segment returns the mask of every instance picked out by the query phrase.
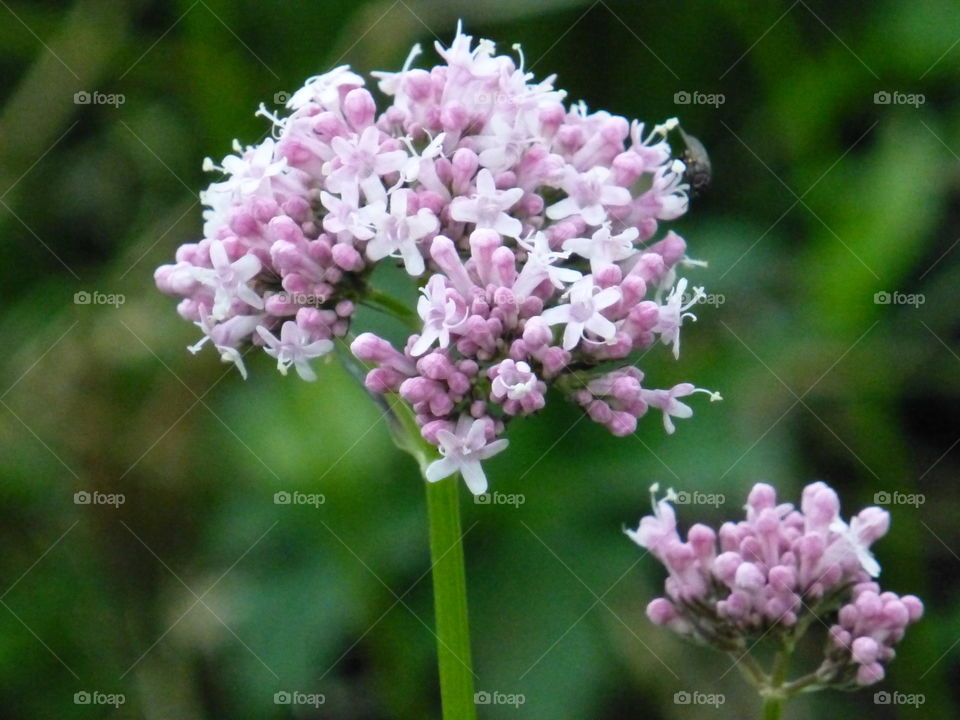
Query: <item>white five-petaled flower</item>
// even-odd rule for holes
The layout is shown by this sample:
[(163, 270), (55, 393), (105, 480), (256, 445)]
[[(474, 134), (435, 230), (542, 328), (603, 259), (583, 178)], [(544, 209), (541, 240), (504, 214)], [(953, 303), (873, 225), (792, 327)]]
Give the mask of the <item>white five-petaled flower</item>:
[(451, 331), (457, 331), (463, 327), (468, 315), (468, 309), (462, 299), (448, 296), (449, 290), (442, 275), (434, 275), (420, 291), (423, 295), (418, 301), (418, 313), (424, 322), (422, 333), (411, 349), (411, 353), (414, 357), (424, 354), (436, 341), (442, 349), (449, 345)]
[(308, 332), (304, 330), (294, 321), (286, 321), (282, 326), (279, 340), (263, 325), (256, 327), (257, 332), (266, 345), (265, 352), (278, 360), (277, 369), (285, 376), (290, 365), (294, 366), (301, 379), (308, 381), (316, 380), (316, 375), (308, 361), (326, 354), (333, 350), (333, 342), (328, 339), (313, 340)]
[(530, 145), (543, 140), (529, 129), (526, 115), (519, 112), (513, 123), (508, 123), (501, 115), (494, 115), (490, 123), (489, 134), (478, 135), (473, 138), (479, 154), (478, 158), (480, 166), (488, 169), (493, 173), (501, 173), (514, 167), (520, 160)]
[(676, 501), (676, 495), (672, 488), (668, 489), (666, 496), (658, 500), (656, 496), (660, 489), (659, 482), (650, 486), (651, 502), (653, 509), (653, 515), (642, 517), (637, 530), (626, 529), (626, 534), (639, 546), (648, 549), (657, 557), (664, 557), (664, 551), (674, 540), (679, 541), (677, 530), (676, 515), (673, 507), (670, 503)]
[(849, 525), (838, 517), (829, 526), (830, 530), (839, 534), (848, 551), (852, 552), (863, 569), (872, 577), (879, 577), (881, 568), (870, 549), (871, 544), (886, 533), (889, 526), (889, 513), (877, 507), (868, 507), (852, 518)]
[(524, 240), (518, 240), (518, 245), (527, 252), (527, 258), (514, 285), (514, 292), (521, 297), (526, 297), (545, 279), (549, 279), (555, 288), (562, 289), (583, 277), (581, 272), (571, 268), (553, 265), (556, 261), (569, 259), (570, 252), (556, 252), (551, 249), (548, 238), (544, 233), (537, 231)]
[(621, 290), (617, 287), (610, 287), (602, 290), (595, 285), (592, 276), (587, 276), (574, 284), (568, 291), (569, 303), (544, 310), (541, 317), (548, 325), (565, 324), (562, 346), (564, 350), (572, 350), (583, 339), (587, 340), (585, 333), (589, 331), (605, 342), (613, 340), (617, 329), (612, 321), (602, 315), (602, 311), (618, 302), (621, 298)]
[(216, 165), (210, 157), (204, 158), (203, 169), (208, 172), (218, 170), (230, 176), (220, 183), (213, 183), (205, 193), (228, 193), (233, 200), (251, 196), (268, 187), (269, 179), (282, 173), (287, 168), (287, 160), (283, 157), (275, 160), (275, 141), (268, 137), (258, 146), (252, 146), (242, 150), (238, 142), (235, 146), (238, 155), (227, 155), (222, 162), (222, 166)]
[(271, 180), (284, 172), (288, 166), (286, 158), (275, 159), (275, 141), (268, 137), (261, 145), (244, 149), (234, 140), (234, 148), (237, 154), (226, 155), (221, 165), (216, 165), (210, 157), (204, 159), (203, 166), (204, 171), (219, 171), (229, 176), (220, 182), (213, 183), (205, 190), (200, 192), (200, 199), (205, 208), (203, 212), (205, 237), (213, 238), (220, 228), (228, 224), (230, 212), (242, 199), (257, 195), (268, 195), (271, 188)]
[(546, 216), (552, 220), (560, 220), (579, 213), (588, 225), (599, 226), (607, 219), (606, 206), (620, 206), (628, 204), (631, 200), (631, 195), (627, 188), (613, 184), (610, 169), (598, 165), (581, 174), (570, 168), (560, 186), (569, 196), (546, 208)]
[(476, 182), (476, 194), (471, 198), (457, 197), (449, 205), (451, 218), (457, 221), (474, 223), (477, 228), (490, 228), (504, 236), (519, 239), (522, 228), (521, 221), (506, 212), (517, 203), (525, 192), (520, 188), (512, 188), (508, 190), (497, 190), (492, 173), (485, 168), (478, 172)]
[(555, 288), (560, 290), (582, 278), (584, 273), (572, 268), (560, 267), (553, 264), (559, 260), (565, 260), (571, 256), (569, 252), (556, 252), (550, 248), (550, 243), (545, 233), (538, 231), (523, 240), (518, 240), (517, 244), (527, 251), (527, 261), (519, 272), (522, 278), (528, 267), (534, 272), (541, 273), (542, 277), (537, 281), (537, 285), (548, 277)]
[(480, 463), (505, 449), (508, 445), (508, 439), (499, 439), (488, 443), (486, 439), (486, 422), (481, 419), (474, 419), (468, 415), (463, 415), (459, 418), (455, 431), (441, 430), (437, 433), (441, 458), (433, 462), (427, 467), (425, 475), (428, 481), (436, 482), (450, 476), (459, 471), (471, 492), (476, 495), (486, 492), (488, 486), (485, 474)]
[(689, 317), (696, 322), (697, 316), (687, 311), (704, 297), (704, 290), (701, 286), (694, 288), (692, 297), (684, 304), (684, 298), (687, 286), (687, 280), (682, 278), (667, 297), (666, 301), (659, 309), (659, 315), (656, 325), (651, 329), (655, 332), (660, 334), (661, 341), (666, 345), (672, 345), (675, 358), (679, 358), (680, 346), (680, 329), (684, 320)]
[(333, 192), (339, 193), (345, 201), (355, 206), (359, 204), (359, 193), (361, 189), (367, 201), (385, 200), (387, 193), (380, 176), (400, 171), (410, 159), (404, 150), (381, 150), (380, 131), (375, 125), (370, 125), (358, 136), (350, 140), (337, 136), (331, 139), (331, 146), (339, 161), (339, 166), (331, 163), (331, 171), (327, 180), (327, 188)]
[(244, 380), (248, 377), (242, 355), (235, 345), (247, 337), (263, 319), (265, 315), (238, 315), (218, 324), (209, 313), (205, 305), (200, 304), (199, 313), (200, 320), (194, 323), (203, 331), (204, 335), (198, 342), (186, 348), (193, 354), (197, 354), (207, 342), (211, 342), (220, 355), (223, 362), (234, 363)]
[(217, 239), (210, 243), (210, 257), (213, 268), (194, 268), (194, 276), (197, 281), (213, 289), (215, 293), (213, 309), (210, 314), (214, 320), (222, 320), (228, 315), (234, 299), (239, 299), (256, 309), (264, 308), (264, 300), (248, 284), (261, 270), (261, 262), (254, 254), (247, 254), (231, 263), (223, 243)]
[(479, 39), (476, 48), (471, 49), (472, 41), (472, 36), (463, 34), (460, 21), (458, 22), (457, 33), (449, 48), (445, 48), (438, 42), (434, 43), (438, 53), (453, 70), (465, 70), (475, 78), (488, 78), (499, 74), (501, 66), (493, 56), (495, 49), (495, 44), (487, 39)]
[(447, 133), (441, 132), (418, 154), (408, 138), (401, 138), (407, 146), (411, 154), (401, 170), (401, 178), (400, 183), (412, 183), (419, 179), (423, 163), (429, 163), (443, 155), (443, 144)]
[(697, 393), (704, 393), (710, 396), (711, 402), (722, 400), (720, 393), (699, 388), (690, 383), (681, 383), (668, 390), (657, 389), (653, 390), (642, 389), (641, 394), (644, 401), (651, 407), (659, 409), (663, 414), (663, 421), (665, 429), (668, 434), (673, 434), (676, 430), (671, 418), (687, 419), (693, 415), (693, 409), (677, 399)]
[(408, 215), (408, 203), (411, 191), (407, 189), (395, 190), (390, 197), (390, 213), (383, 212), (375, 221), (377, 230), (374, 238), (368, 244), (366, 250), (369, 259), (376, 261), (393, 254), (402, 257), (407, 274), (418, 276), (424, 272), (425, 266), (424, 259), (416, 242), (439, 228), (439, 221), (429, 208), (421, 208), (415, 215)]
[(595, 231), (591, 238), (582, 237), (569, 239), (564, 242), (563, 249), (590, 260), (591, 272), (595, 274), (601, 270), (617, 262), (627, 259), (639, 251), (632, 245), (639, 235), (639, 230), (635, 227), (630, 227), (617, 235), (612, 235), (609, 222)]
[(361, 87), (365, 85), (364, 79), (359, 75), (351, 71), (349, 65), (341, 65), (321, 75), (313, 76), (307, 79), (304, 85), (290, 96), (285, 104), (288, 109), (297, 110), (312, 102), (318, 103), (323, 109), (332, 110), (339, 108), (340, 98), (340, 88), (344, 86)]
[(524, 396), (536, 390), (538, 381), (537, 376), (533, 373), (529, 364), (523, 361), (515, 362), (511, 359), (505, 359), (500, 363), (498, 375), (493, 380), (491, 389), (493, 397), (499, 399), (521, 400)]
[(368, 204), (361, 208), (325, 191), (321, 191), (321, 202), (328, 211), (323, 220), (323, 228), (329, 232), (338, 234), (344, 232), (359, 240), (370, 240), (374, 235), (374, 224), (375, 216), (383, 212), (384, 204), (380, 201)]
[(658, 207), (657, 218), (663, 220), (672, 220), (686, 213), (689, 203), (688, 191), (690, 186), (683, 181), (686, 166), (679, 160), (675, 160), (671, 163), (660, 166), (655, 172), (651, 187), (645, 195), (654, 198)]

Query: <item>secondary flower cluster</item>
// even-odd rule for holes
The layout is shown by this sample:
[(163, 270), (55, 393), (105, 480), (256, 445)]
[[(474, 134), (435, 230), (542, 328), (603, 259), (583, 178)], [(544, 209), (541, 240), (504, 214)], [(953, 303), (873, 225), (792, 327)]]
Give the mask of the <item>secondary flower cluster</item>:
[(436, 45), (443, 63), (428, 70), (412, 67), (421, 49), (416, 45), (399, 73), (373, 73), (389, 103), (380, 112), (363, 78), (345, 66), (311, 79), (289, 98), (284, 118), (259, 110), (274, 123), (274, 137), (205, 167), (226, 174), (200, 196), (206, 206), (204, 240), (179, 248), (175, 263), (156, 270), (159, 289), (182, 298), (178, 311), (205, 334), (193, 351), (208, 342), (244, 373), (241, 349), (251, 342), (275, 357), (282, 372), (293, 366), (304, 380), (315, 377), (309, 361), (333, 350), (335, 338), (346, 336), (356, 306), (368, 297), (368, 276), (375, 263), (391, 259), (421, 281), (420, 326), (400, 350), (372, 334), (360, 334), (351, 345), (356, 358), (375, 365), (365, 381), (372, 392), (397, 392), (413, 407), (424, 438), (439, 448), (443, 457), (428, 469), (432, 481), (460, 471), (473, 493), (485, 492), (487, 483), (479, 462), (502, 449), (505, 421), (541, 410), (549, 384), (555, 386), (616, 435), (630, 434), (649, 407), (662, 411), (667, 432), (674, 432), (672, 418), (688, 418), (693, 410), (680, 399), (699, 390), (687, 382), (664, 390), (643, 387), (644, 376), (627, 358), (660, 342), (679, 354), (680, 328), (704, 293), (676, 276), (678, 267), (688, 264), (685, 241), (672, 231), (655, 240), (659, 222), (680, 217), (689, 206), (682, 162), (673, 158), (667, 137), (676, 119), (647, 131), (641, 123), (603, 112), (588, 112), (583, 103), (567, 108), (551, 77), (539, 82), (510, 56), (496, 56), (494, 44), (458, 33), (449, 49)]
[(881, 591), (874, 579), (881, 570), (869, 547), (889, 530), (889, 513), (877, 507), (867, 507), (847, 523), (841, 519), (838, 495), (821, 481), (804, 488), (799, 511), (791, 503), (778, 504), (774, 488), (764, 483), (756, 484), (748, 496), (745, 521), (724, 523), (717, 532), (705, 525), (694, 524), (683, 541), (678, 532), (671, 490), (664, 499), (656, 500), (654, 485), (654, 515), (642, 518), (637, 531), (627, 530), (628, 536), (664, 564), (669, 573), (665, 586), (665, 596), (654, 599), (647, 607), (647, 616), (656, 624), (729, 652), (752, 646), (751, 638), (796, 636), (833, 618), (835, 624), (829, 629), (824, 661), (812, 677), (821, 686), (869, 685), (884, 678), (884, 664), (894, 657), (894, 646), (903, 637), (906, 627), (920, 618), (924, 608), (919, 598)]

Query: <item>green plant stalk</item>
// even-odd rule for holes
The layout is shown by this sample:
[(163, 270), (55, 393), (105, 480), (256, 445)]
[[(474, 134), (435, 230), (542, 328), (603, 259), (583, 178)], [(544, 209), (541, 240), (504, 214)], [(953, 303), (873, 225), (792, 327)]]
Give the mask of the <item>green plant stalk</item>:
[(763, 707), (763, 720), (780, 720), (782, 716), (784, 700), (781, 696), (770, 696), (765, 699)]
[(431, 552), (442, 711), (443, 720), (475, 720), (476, 708), (474, 701), (474, 677), (472, 669), (466, 588), (466, 579), (459, 506), (459, 480), (456, 476), (434, 483), (426, 483)]
[(475, 720), (476, 713), (467, 603), (466, 578), (459, 505), (459, 478), (455, 476), (433, 483), (425, 480), (426, 467), (436, 458), (436, 450), (423, 440), (410, 407), (398, 397), (391, 398), (388, 408), (391, 432), (398, 447), (412, 455), (417, 460), (426, 489), (434, 598), (438, 659), (443, 720)]
[[(371, 395), (378, 406), (382, 407), (393, 439), (398, 448), (409, 454), (416, 460), (425, 484), (433, 581), (438, 662), (443, 720), (476, 720), (476, 711), (467, 604), (466, 577), (459, 504), (460, 480), (455, 476), (433, 483), (426, 480), (426, 469), (437, 456), (437, 450), (423, 439), (411, 408), (397, 395), (383, 397)], [(365, 372), (349, 352), (340, 352), (346, 369), (362, 383)], [(389, 309), (389, 297), (379, 296), (376, 304)]]
[(784, 686), (788, 671), (789, 663), (793, 650), (793, 640), (785, 640), (784, 646), (776, 655), (767, 690), (764, 698), (763, 713), (763, 720), (779, 720), (782, 716), (786, 697)]

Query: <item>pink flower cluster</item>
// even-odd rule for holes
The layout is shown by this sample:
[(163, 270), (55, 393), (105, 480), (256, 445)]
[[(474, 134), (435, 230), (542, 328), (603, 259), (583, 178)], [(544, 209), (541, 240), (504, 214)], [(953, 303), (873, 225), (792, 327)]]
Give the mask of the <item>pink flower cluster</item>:
[(654, 485), (654, 514), (641, 519), (638, 529), (626, 531), (629, 537), (656, 557), (668, 570), (664, 597), (655, 598), (647, 607), (647, 616), (656, 624), (727, 651), (743, 650), (752, 638), (802, 633), (811, 624), (817, 628), (825, 618), (834, 617), (837, 623), (830, 628), (825, 660), (816, 673), (821, 685), (867, 685), (884, 678), (884, 664), (894, 656), (893, 646), (903, 637), (906, 626), (921, 617), (924, 607), (918, 598), (882, 592), (873, 580), (881, 570), (869, 547), (889, 530), (889, 514), (878, 507), (867, 507), (847, 523), (841, 519), (838, 494), (821, 481), (804, 488), (799, 511), (791, 503), (778, 504), (774, 488), (764, 483), (756, 484), (748, 496), (745, 521), (724, 523), (717, 532), (703, 524), (692, 525), (684, 542), (679, 535), (672, 501), (677, 497), (671, 490), (664, 499), (656, 500)]
[(892, 592), (882, 592), (876, 582), (863, 582), (853, 587), (851, 600), (838, 611), (838, 623), (830, 628), (829, 635), (831, 645), (825, 661), (817, 673), (823, 681), (847, 685), (852, 679), (859, 685), (868, 685), (882, 680), (885, 675), (884, 665), (895, 657), (894, 647), (903, 637), (908, 625), (920, 619), (924, 609), (921, 601), (913, 595), (899, 596)]
[(284, 373), (292, 365), (303, 379), (315, 378), (310, 361), (331, 351), (335, 340), (346, 335), (356, 306), (367, 299), (372, 266), (389, 259), (420, 280), (419, 327), (400, 350), (368, 333), (359, 335), (350, 346), (358, 359), (375, 365), (365, 381), (372, 392), (398, 392), (414, 409), (424, 437), (444, 456), (427, 473), (432, 481), (460, 471), (473, 493), (485, 492), (487, 482), (479, 461), (502, 449), (505, 421), (541, 410), (551, 384), (617, 435), (630, 434), (649, 407), (662, 411), (668, 433), (693, 410), (679, 399), (699, 391), (687, 382), (662, 391), (641, 386), (644, 376), (627, 358), (660, 342), (679, 355), (680, 328), (704, 293), (676, 276), (679, 267), (696, 263), (685, 258), (686, 242), (672, 231), (656, 240), (659, 221), (677, 219), (689, 206), (684, 163), (674, 158), (667, 137), (676, 119), (645, 132), (644, 125), (602, 111), (590, 113), (582, 103), (568, 107), (551, 77), (539, 82), (511, 57), (495, 55), (494, 43), (458, 32), (449, 49), (436, 45), (443, 62), (429, 70), (412, 67), (421, 49), (416, 45), (399, 73), (373, 73), (387, 102), (380, 112), (363, 78), (344, 66), (310, 80), (288, 100), (286, 117), (258, 111), (274, 123), (274, 137), (205, 167), (226, 174), (201, 195), (205, 210), (204, 240), (180, 247), (175, 263), (156, 270), (157, 287), (182, 299), (178, 311), (204, 332), (193, 352), (208, 342), (244, 372), (241, 350), (247, 343), (263, 347)]

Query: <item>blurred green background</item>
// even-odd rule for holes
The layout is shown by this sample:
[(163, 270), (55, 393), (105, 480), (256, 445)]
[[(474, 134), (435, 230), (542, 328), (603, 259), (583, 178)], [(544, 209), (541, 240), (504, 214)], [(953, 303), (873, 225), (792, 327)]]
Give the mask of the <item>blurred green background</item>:
[[(481, 718), (754, 718), (758, 704), (726, 657), (688, 647), (647, 622), (643, 612), (664, 574), (621, 533), (648, 510), (650, 483), (725, 494), (725, 505), (680, 508), (683, 524), (737, 516), (754, 481), (774, 481), (788, 500), (815, 478), (837, 486), (848, 513), (873, 502), (876, 492), (924, 493), (923, 506), (892, 505), (893, 530), (876, 548), (886, 588), (926, 599), (928, 616), (910, 632), (884, 684), (856, 694), (824, 693), (794, 701), (786, 717), (956, 717), (960, 660), (958, 434), (960, 259), (960, 5), (950, 0), (835, 2), (496, 0), (335, 1), (0, 1), (0, 272), (2, 276), (0, 389), (0, 716), (11, 719), (56, 717), (413, 719), (439, 716), (424, 498), (414, 463), (394, 449), (379, 413), (358, 384), (333, 362), (313, 385), (275, 373), (271, 359), (257, 353), (245, 383), (208, 351), (195, 358), (184, 350), (199, 335), (153, 287), (152, 270), (201, 232), (201, 159), (226, 155), (233, 137), (254, 143), (268, 128), (253, 112), (314, 74), (346, 61), (361, 71), (398, 68), (414, 42), (450, 41), (458, 17), (472, 34), (524, 45), (528, 66), (540, 77), (555, 72), (573, 100), (652, 123), (676, 115), (711, 151), (715, 183), (675, 227), (709, 266), (689, 275), (726, 300), (685, 329), (680, 363), (661, 347), (641, 364), (656, 388), (686, 380), (724, 393), (723, 404), (695, 403), (695, 416), (668, 438), (653, 412), (632, 438), (616, 439), (556, 397), (540, 416), (510, 426), (511, 449), (487, 465), (494, 489), (525, 495), (522, 507), (463, 504), (477, 689), (525, 696), (524, 705), (481, 707)], [(924, 694), (923, 707), (874, 704), (874, 690)], [(75, 692), (124, 693), (120, 709), (75, 704)], [(278, 690), (325, 694), (321, 707), (275, 705)], [(721, 708), (676, 705), (675, 692), (724, 693)], [(324, 493), (321, 507), (274, 505), (274, 492)], [(121, 507), (74, 504), (74, 492), (123, 493)], [(119, 306), (74, 304), (78, 291), (124, 294)], [(124, 94), (122, 106), (74, 103), (77, 91)], [(923, 294), (923, 305), (875, 303), (880, 291)], [(723, 94), (723, 104), (677, 104), (676, 92)]]

